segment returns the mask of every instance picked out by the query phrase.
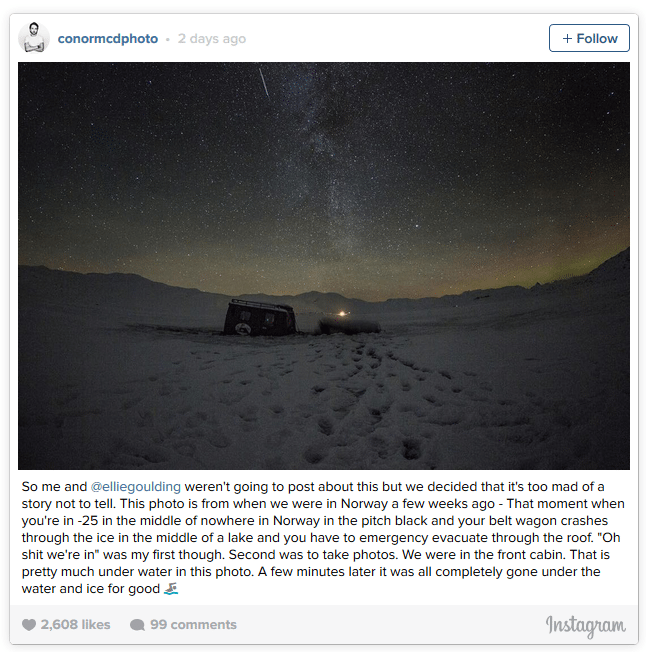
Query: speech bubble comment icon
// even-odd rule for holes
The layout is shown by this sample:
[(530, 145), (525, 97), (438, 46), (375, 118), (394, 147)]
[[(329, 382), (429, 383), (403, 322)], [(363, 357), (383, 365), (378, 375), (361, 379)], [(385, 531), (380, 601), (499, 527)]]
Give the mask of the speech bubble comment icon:
[(131, 621), (130, 625), (131, 629), (135, 630), (136, 631), (145, 631), (144, 628), (144, 624), (143, 620), (139, 619), (135, 619)]

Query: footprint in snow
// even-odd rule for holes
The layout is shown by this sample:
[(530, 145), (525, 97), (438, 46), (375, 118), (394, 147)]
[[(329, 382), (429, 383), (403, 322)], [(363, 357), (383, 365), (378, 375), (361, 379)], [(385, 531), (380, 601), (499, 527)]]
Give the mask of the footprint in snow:
[(413, 460), (418, 459), (421, 455), (421, 451), (419, 442), (411, 439), (406, 439), (402, 441), (403, 449), (402, 455), (405, 459), (409, 460)]
[(319, 450), (313, 449), (308, 449), (303, 453), (303, 457), (305, 461), (313, 465), (318, 464), (325, 458), (325, 453)]
[(318, 420), (318, 426), (321, 433), (327, 436), (331, 435), (334, 429), (331, 421), (328, 418), (324, 417)]

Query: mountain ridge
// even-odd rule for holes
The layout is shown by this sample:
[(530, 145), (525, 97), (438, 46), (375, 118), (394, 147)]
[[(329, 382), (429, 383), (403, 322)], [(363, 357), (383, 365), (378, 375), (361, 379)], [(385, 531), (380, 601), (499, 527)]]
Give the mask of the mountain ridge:
[(501, 288), (469, 290), (457, 295), (444, 295), (440, 297), (406, 298), (393, 298), (378, 302), (372, 302), (345, 297), (341, 294), (312, 291), (295, 295), (269, 295), (261, 293), (230, 295), (174, 286), (151, 280), (136, 274), (115, 272), (103, 274), (94, 272), (84, 273), (50, 269), (44, 266), (19, 265), (19, 300), (38, 299), (47, 302), (54, 296), (69, 302), (85, 305), (116, 305), (129, 300), (138, 301), (144, 292), (148, 302), (158, 306), (186, 304), (186, 308), (197, 302), (210, 309), (225, 309), (232, 298), (275, 303), (290, 304), (297, 312), (318, 313), (337, 313), (342, 310), (359, 314), (379, 310), (423, 309), (448, 303), (462, 303), (485, 299), (491, 300), (512, 298), (534, 292), (550, 292), (559, 288), (576, 287), (582, 284), (628, 281), (630, 256), (628, 248), (604, 262), (586, 275), (525, 288), (521, 286), (506, 286)]

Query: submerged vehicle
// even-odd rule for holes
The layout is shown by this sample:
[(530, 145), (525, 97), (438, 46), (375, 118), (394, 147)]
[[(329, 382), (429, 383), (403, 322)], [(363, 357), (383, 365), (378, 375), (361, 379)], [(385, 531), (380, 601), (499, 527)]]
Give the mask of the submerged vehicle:
[(232, 299), (229, 304), (223, 331), (225, 335), (234, 335), (249, 336), (264, 335), (279, 336), (293, 334), (297, 332), (294, 312), (292, 306)]

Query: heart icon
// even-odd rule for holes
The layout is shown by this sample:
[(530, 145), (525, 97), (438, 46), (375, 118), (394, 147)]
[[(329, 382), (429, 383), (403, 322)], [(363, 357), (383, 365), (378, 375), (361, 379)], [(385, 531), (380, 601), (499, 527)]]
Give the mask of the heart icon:
[(22, 625), (27, 631), (31, 631), (36, 625), (36, 621), (33, 619), (25, 619), (22, 621)]

